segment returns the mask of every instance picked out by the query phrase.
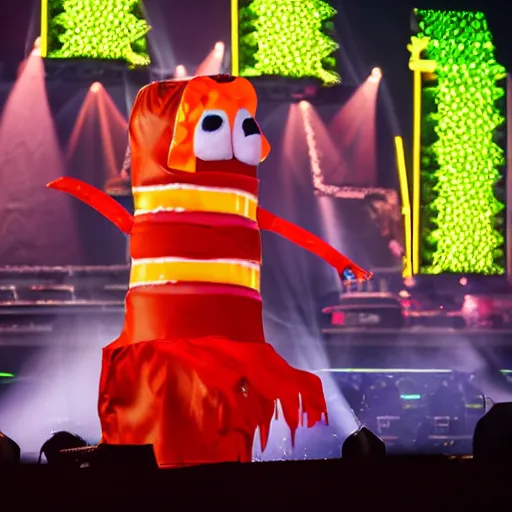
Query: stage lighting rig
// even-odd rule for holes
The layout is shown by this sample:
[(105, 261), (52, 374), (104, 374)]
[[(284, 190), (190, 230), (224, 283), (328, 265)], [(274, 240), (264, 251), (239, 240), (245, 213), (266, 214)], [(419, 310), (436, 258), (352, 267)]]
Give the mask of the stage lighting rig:
[(322, 85), (319, 80), (309, 78), (297, 79), (285, 77), (266, 76), (250, 77), (251, 82), (257, 91), (260, 102), (294, 103), (302, 101), (310, 101), (314, 99)]

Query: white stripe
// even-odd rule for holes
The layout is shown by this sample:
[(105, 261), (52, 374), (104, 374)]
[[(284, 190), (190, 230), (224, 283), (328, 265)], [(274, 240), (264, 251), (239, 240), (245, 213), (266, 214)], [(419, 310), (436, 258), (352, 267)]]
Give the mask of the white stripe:
[(144, 282), (130, 282), (129, 287), (129, 288), (133, 288), (143, 286), (152, 286), (170, 284), (174, 284), (178, 283), (178, 281), (166, 280), (156, 280), (158, 281)]
[(215, 192), (235, 194), (239, 195), (251, 200), (258, 201), (258, 199), (256, 195), (238, 189), (217, 187), (196, 186), (195, 185), (176, 183), (171, 184), (148, 186), (132, 187), (133, 193), (144, 192), (164, 191), (171, 190), (180, 190), (191, 191), (193, 190), (209, 192)]
[(157, 213), (168, 212), (182, 213), (186, 211), (186, 209), (182, 207), (178, 207), (174, 208), (170, 207), (169, 208), (165, 207), (158, 207), (158, 208), (151, 210), (138, 209), (134, 211), (134, 216)]
[(193, 259), (173, 257), (160, 257), (158, 258), (150, 258), (132, 259), (132, 266), (134, 266), (157, 263), (155, 264), (166, 263), (193, 263), (201, 264), (205, 263), (228, 264), (243, 266), (255, 270), (260, 270), (260, 266), (259, 263), (246, 260), (236, 259)]

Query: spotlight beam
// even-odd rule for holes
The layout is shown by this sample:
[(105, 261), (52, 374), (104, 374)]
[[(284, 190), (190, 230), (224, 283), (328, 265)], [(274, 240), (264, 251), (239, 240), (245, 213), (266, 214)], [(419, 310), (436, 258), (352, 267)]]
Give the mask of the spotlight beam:
[(222, 66), (224, 58), (225, 49), (225, 45), (221, 42), (217, 42), (214, 47), (203, 61), (198, 67), (195, 74), (196, 76), (207, 75), (214, 75), (220, 73), (222, 70)]

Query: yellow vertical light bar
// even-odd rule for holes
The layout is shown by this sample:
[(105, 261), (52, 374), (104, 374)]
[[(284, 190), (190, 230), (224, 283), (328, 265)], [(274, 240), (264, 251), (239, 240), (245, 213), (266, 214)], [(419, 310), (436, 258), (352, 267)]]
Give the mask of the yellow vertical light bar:
[(234, 77), (239, 75), (239, 0), (231, 0), (231, 72)]
[(413, 172), (413, 189), (412, 193), (413, 205), (412, 203), (413, 211), (412, 220), (413, 224), (412, 233), (412, 268), (413, 274), (419, 274), (420, 250), (420, 237), (421, 189), (421, 127), (422, 105), (422, 82), (423, 78), (422, 73), (434, 74), (437, 64), (435, 60), (425, 60), (421, 58), (421, 54), (427, 49), (430, 41), (429, 37), (419, 37), (413, 36), (410, 43), (407, 47), (411, 54), (409, 62), (409, 67), (413, 72), (413, 94), (414, 98), (413, 103)]
[(506, 151), (507, 155), (507, 168), (506, 175), (507, 197), (506, 201), (507, 213), (507, 217), (508, 221), (506, 225), (507, 261), (509, 281), (512, 277), (512, 76), (508, 73), (506, 84), (507, 89), (506, 93), (507, 101), (506, 113), (507, 133), (507, 147)]
[(41, 34), (40, 32), (41, 42), (40, 51), (43, 58), (47, 57), (48, 51), (48, 0), (41, 0), (41, 11), (40, 15), (41, 27)]
[(399, 177), (402, 205), (402, 212), (404, 219), (404, 231), (405, 253), (405, 262), (403, 270), (403, 277), (405, 278), (412, 277), (413, 274), (411, 252), (412, 252), (412, 228), (411, 211), (409, 187), (406, 166), (403, 139), (399, 135), (394, 138), (395, 144), (397, 168)]
[(413, 73), (414, 86), (413, 137), (413, 229), (412, 233), (413, 247), (412, 256), (413, 262), (412, 270), (414, 274), (419, 274), (420, 234), (421, 188), (421, 122), (422, 100), (422, 75), (420, 70), (415, 69)]

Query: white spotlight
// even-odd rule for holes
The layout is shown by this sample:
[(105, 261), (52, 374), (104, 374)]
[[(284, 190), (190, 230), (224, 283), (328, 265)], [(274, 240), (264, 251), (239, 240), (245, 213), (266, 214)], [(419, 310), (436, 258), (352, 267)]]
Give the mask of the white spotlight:
[(374, 82), (376, 83), (380, 81), (382, 77), (382, 72), (380, 68), (373, 68), (373, 69), (368, 79), (369, 81)]
[(225, 46), (223, 42), (217, 42), (214, 47), (215, 52), (220, 55), (223, 56), (225, 48)]
[(31, 53), (32, 56), (41, 56), (41, 38), (40, 36), (35, 39)]
[(174, 72), (174, 78), (186, 78), (187, 76), (187, 71), (184, 65), (177, 65)]
[(95, 94), (99, 92), (102, 87), (101, 83), (97, 82), (94, 82), (90, 87), (90, 89), (91, 93)]
[(299, 103), (299, 107), (302, 111), (306, 111), (310, 107), (310, 103), (308, 101), (302, 100)]

